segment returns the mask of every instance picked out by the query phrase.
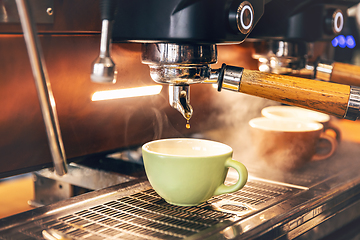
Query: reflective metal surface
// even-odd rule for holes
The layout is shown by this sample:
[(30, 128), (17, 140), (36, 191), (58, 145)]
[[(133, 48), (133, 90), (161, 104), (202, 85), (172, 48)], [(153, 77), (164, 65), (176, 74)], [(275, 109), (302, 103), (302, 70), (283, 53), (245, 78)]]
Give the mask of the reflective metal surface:
[(40, 43), (37, 33), (36, 27), (29, 4), (27, 0), (16, 0), (20, 18), (28, 53), (37, 91), (41, 109), (46, 129), (50, 149), (55, 170), (58, 175), (63, 175), (67, 172), (65, 151), (59, 125), (55, 101), (48, 76)]
[(142, 44), (142, 63), (150, 65), (150, 74), (153, 80), (160, 83), (167, 83), (179, 85), (182, 84), (189, 84), (202, 82), (204, 80), (209, 76), (210, 72), (209, 64), (217, 63), (217, 49), (216, 45), (177, 44), (171, 43), (159, 43), (155, 44)]
[(216, 63), (217, 59), (217, 48), (215, 44), (211, 45), (182, 44), (166, 43), (157, 43), (151, 44), (147, 43), (142, 45), (142, 63), (149, 65), (151, 78), (156, 82), (170, 84), (169, 89), (169, 101), (171, 106), (180, 112), (188, 122), (193, 113), (193, 109), (190, 103), (190, 89), (189, 84), (200, 83), (208, 80), (211, 74), (210, 64)]
[[(54, 0), (33, 0), (29, 2), (29, 3), (33, 12), (34, 12), (34, 20), (36, 23), (49, 24), (53, 24), (54, 22), (54, 14), (53, 16), (54, 8)], [(0, 23), (20, 23), (20, 20), (16, 4), (14, 0), (2, 0), (0, 3)]]
[(125, 182), (127, 182), (135, 179), (135, 177), (119, 173), (111, 172), (98, 169), (94, 169), (89, 167), (74, 163), (70, 163), (68, 166), (68, 173), (63, 176), (59, 176), (49, 169), (44, 169), (33, 173), (34, 183), (34, 199), (29, 200), (29, 205), (37, 207), (47, 205), (79, 195), (90, 191), (102, 189), (108, 187)]
[(42, 233), (43, 237), (48, 240), (70, 240), (73, 239), (64, 234), (58, 231), (51, 229), (47, 230), (43, 230)]
[(187, 85), (179, 85), (181, 86), (173, 85), (169, 85), (169, 100), (170, 106), (171, 106), (180, 112), (187, 121), (189, 121), (192, 116), (193, 112), (193, 108), (190, 104), (190, 87)]
[(168, 43), (158, 43), (154, 44), (142, 44), (142, 62), (145, 64), (168, 65), (175, 65), (179, 64), (190, 65), (206, 65), (216, 63), (217, 59), (217, 48), (215, 44), (211, 45), (182, 44)]
[(209, 75), (211, 70), (209, 65), (149, 65), (150, 71), (150, 75), (153, 80), (158, 83), (172, 84), (177, 85), (182, 85), (186, 84), (187, 85), (196, 83), (200, 83), (207, 79)]
[[(32, 238), (41, 240), (43, 231), (55, 230), (73, 239), (238, 239), (292, 239), (296, 238), (305, 239), (319, 239), (346, 224), (360, 217), (360, 189), (359, 164), (353, 161), (353, 157), (359, 154), (353, 144), (343, 143), (337, 154), (329, 160), (311, 163), (305, 168), (293, 173), (281, 173), (274, 170), (272, 175), (268, 175), (265, 170), (256, 171), (258, 164), (249, 165), (250, 177), (244, 188), (237, 192), (213, 197), (207, 202), (195, 207), (181, 207), (168, 204), (158, 196), (145, 179), (136, 180), (86, 194), (51, 205), (0, 220), (0, 239), (27, 239)], [(236, 173), (230, 172), (227, 179), (227, 184), (235, 181)]]
[(315, 79), (324, 80), (322, 81), (327, 81), (329, 82), (331, 78), (331, 74), (333, 69), (333, 66), (332, 62), (326, 61), (319, 61), (316, 65), (314, 69), (315, 75)]
[[(106, 201), (93, 205), (91, 198), (78, 204), (83, 204), (83, 208), (76, 208), (75, 212), (71, 212), (73, 208), (53, 209), (50, 213), (59, 211), (56, 218), (49, 219), (45, 218), (36, 220), (33, 224), (26, 224), (20, 227), (24, 236), (40, 237), (42, 230), (54, 230), (75, 239), (85, 238), (89, 237), (103, 239), (135, 238), (140, 239), (176, 239), (189, 237), (211, 228), (221, 228), (224, 224), (228, 225), (246, 215), (282, 200), (290, 195), (304, 190), (264, 182), (250, 179), (244, 189), (238, 192), (215, 197), (206, 203), (195, 207), (181, 207), (168, 204), (155, 193), (145, 181), (135, 188), (142, 191), (137, 193), (117, 198), (112, 193), (110, 198), (106, 195)], [(13, 233), (0, 232), (1, 236), (12, 237)], [(237, 180), (231, 180), (227, 183)]]
[(312, 50), (311, 44), (309, 44), (302, 42), (276, 41), (274, 40), (255, 45), (256, 52), (252, 56), (259, 61), (259, 70), (265, 72), (280, 74), (290, 74), (298, 70), (305, 68), (306, 61), (311, 54)]
[(349, 98), (348, 105), (346, 113), (344, 117), (346, 119), (353, 120), (357, 120), (359, 116), (360, 112), (360, 87), (352, 86), (351, 85), (350, 92), (350, 96)]
[(239, 92), (240, 91), (240, 87), (243, 70), (243, 68), (239, 67), (229, 66), (223, 65), (223, 73), (221, 87), (223, 89)]
[(108, 83), (116, 83), (116, 78), (117, 72), (115, 64), (111, 58), (110, 53), (110, 48), (112, 28), (112, 22), (107, 19), (102, 20), (102, 25), (100, 45), (100, 54), (98, 58), (93, 62), (92, 67), (91, 80), (95, 82)]

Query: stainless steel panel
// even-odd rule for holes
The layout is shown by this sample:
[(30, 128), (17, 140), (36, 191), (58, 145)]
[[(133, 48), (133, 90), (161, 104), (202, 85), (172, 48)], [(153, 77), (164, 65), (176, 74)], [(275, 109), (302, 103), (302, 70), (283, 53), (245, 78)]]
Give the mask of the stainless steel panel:
[(30, 205), (37, 207), (47, 205), (79, 195), (90, 191), (102, 189), (108, 187), (135, 179), (135, 177), (130, 176), (118, 173), (113, 173), (102, 170), (94, 169), (74, 163), (68, 164), (68, 173), (62, 177), (49, 169), (44, 169), (33, 173), (34, 181), (34, 199), (29, 201)]
[[(101, 27), (101, 23), (99, 5), (99, 0), (91, 1), (91, 5), (87, 0), (79, 0), (75, 1), (69, 0), (31, 0), (29, 2), (34, 13), (37, 26), (39, 33), (68, 34), (80, 34), (85, 33), (100, 34)], [(2, 0), (0, 3), (0, 35), (17, 34), (22, 33), (17, 10), (14, 0)]]
[[(29, 3), (34, 17), (35, 23), (42, 24), (50, 24), (54, 22), (54, 0), (30, 0)], [(14, 0), (2, 0), (0, 3), (0, 23), (20, 23), (19, 14), (18, 15), (16, 4)]]

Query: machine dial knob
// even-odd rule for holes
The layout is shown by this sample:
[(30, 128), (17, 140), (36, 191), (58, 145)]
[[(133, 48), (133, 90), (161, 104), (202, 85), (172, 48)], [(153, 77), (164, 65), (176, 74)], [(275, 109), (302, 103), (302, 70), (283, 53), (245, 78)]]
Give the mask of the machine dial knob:
[(340, 9), (336, 9), (336, 10), (333, 9), (329, 11), (325, 20), (325, 24), (327, 33), (330, 34), (338, 34), (342, 31), (344, 24), (344, 18), (343, 13)]
[(245, 34), (249, 33), (253, 25), (254, 19), (254, 12), (253, 7), (250, 2), (246, 1), (243, 1), (238, 7), (236, 15), (236, 21), (238, 30), (242, 33)]

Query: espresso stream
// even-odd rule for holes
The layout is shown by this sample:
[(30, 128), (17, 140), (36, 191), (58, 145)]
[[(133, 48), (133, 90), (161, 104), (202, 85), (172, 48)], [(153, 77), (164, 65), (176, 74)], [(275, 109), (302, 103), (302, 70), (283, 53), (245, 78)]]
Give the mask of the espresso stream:
[(188, 121), (187, 119), (186, 128), (189, 129), (190, 129), (189, 119)]

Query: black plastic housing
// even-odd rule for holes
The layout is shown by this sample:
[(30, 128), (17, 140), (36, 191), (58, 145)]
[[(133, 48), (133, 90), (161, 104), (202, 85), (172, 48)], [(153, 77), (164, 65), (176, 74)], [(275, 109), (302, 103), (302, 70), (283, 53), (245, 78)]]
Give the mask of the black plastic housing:
[(290, 1), (274, 0), (265, 5), (265, 10), (263, 15), (257, 25), (250, 34), (248, 38), (255, 39), (270, 39), (290, 41), (304, 41), (308, 42), (323, 41), (330, 41), (337, 35), (328, 29), (326, 22), (328, 22), (329, 14), (339, 8), (343, 13), (345, 23), (347, 19), (347, 8), (359, 2), (355, 0), (335, 0), (331, 1), (315, 0), (294, 0)]
[[(234, 26), (234, 17), (238, 7), (242, 0), (159, 0), (155, 1), (147, 0), (117, 0), (117, 8), (113, 30), (113, 42), (167, 42), (186, 43), (209, 44), (220, 43), (241, 42), (246, 38), (248, 34), (241, 34)], [(263, 13), (265, 0), (247, 0), (252, 4), (254, 11), (254, 26), (261, 17)]]
[(114, 20), (114, 16), (116, 8), (116, 4), (115, 0), (100, 0), (100, 6), (101, 18), (102, 20), (106, 19), (111, 21)]

